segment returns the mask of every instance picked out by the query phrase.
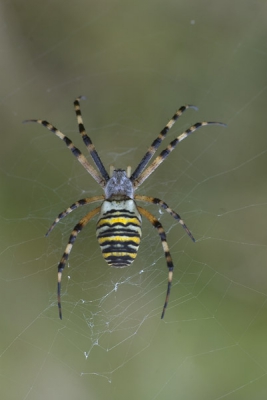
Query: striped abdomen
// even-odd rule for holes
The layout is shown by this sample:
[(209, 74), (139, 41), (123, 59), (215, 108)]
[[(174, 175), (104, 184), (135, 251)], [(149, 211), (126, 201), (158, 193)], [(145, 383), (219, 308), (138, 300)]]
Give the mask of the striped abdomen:
[(97, 223), (96, 233), (104, 258), (110, 266), (121, 267), (129, 266), (134, 260), (137, 254), (141, 238), (141, 225), (142, 219), (133, 200), (110, 201), (105, 200), (102, 205), (99, 219)]

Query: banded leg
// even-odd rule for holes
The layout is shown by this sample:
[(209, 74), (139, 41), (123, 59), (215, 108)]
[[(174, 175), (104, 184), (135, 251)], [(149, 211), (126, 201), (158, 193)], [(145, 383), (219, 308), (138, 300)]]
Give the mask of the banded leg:
[(74, 203), (69, 207), (67, 209), (60, 213), (51, 226), (47, 232), (45, 236), (48, 236), (58, 222), (62, 219), (68, 215), (73, 211), (79, 207), (85, 205), (95, 202), (99, 201), (103, 201), (105, 197), (102, 195), (100, 196), (95, 196), (90, 198), (86, 198), (79, 200)]
[(61, 284), (62, 274), (71, 251), (78, 234), (87, 224), (92, 218), (100, 212), (101, 207), (100, 206), (95, 209), (89, 212), (86, 216), (82, 218), (79, 222), (74, 228), (69, 238), (69, 240), (65, 250), (58, 266), (58, 288), (57, 290), (58, 302), (59, 316), (61, 320), (62, 318), (61, 303), (61, 294), (60, 296), (61, 288)]
[(87, 171), (96, 181), (96, 182), (100, 184), (101, 187), (105, 187), (106, 183), (106, 181), (93, 166), (89, 163), (85, 157), (78, 148), (75, 147), (71, 140), (55, 127), (51, 124), (48, 122), (44, 120), (36, 120), (30, 119), (32, 120), (27, 120), (23, 121), (24, 123), (33, 122), (43, 125), (46, 128), (52, 132), (58, 137), (62, 140), (63, 140), (66, 145), (71, 151), (73, 155), (77, 158), (80, 163)]
[(89, 136), (86, 133), (81, 113), (80, 104), (80, 100), (85, 99), (85, 97), (83, 96), (79, 96), (74, 102), (74, 108), (75, 110), (80, 133), (85, 144), (99, 171), (103, 178), (107, 181), (109, 180), (109, 176), (97, 152), (94, 145), (91, 140)]
[(191, 105), (181, 106), (180, 108), (173, 116), (171, 119), (162, 130), (156, 139), (154, 140), (141, 161), (134, 172), (133, 173), (131, 177), (131, 181), (134, 181), (142, 172), (150, 160), (153, 156), (163, 140), (164, 140), (168, 132), (181, 115), (189, 108), (194, 108), (192, 109), (198, 110), (196, 106)]
[(138, 210), (140, 214), (147, 218), (152, 225), (157, 229), (160, 236), (161, 241), (165, 256), (167, 265), (169, 271), (168, 276), (168, 280), (167, 291), (165, 300), (162, 313), (161, 315), (161, 319), (163, 319), (168, 303), (171, 289), (171, 285), (173, 276), (173, 268), (174, 268), (173, 264), (168, 245), (166, 239), (166, 234), (160, 222), (150, 213), (146, 210), (139, 206), (137, 206)]
[(178, 214), (173, 210), (164, 202), (161, 200), (157, 198), (139, 195), (135, 195), (135, 200), (154, 204), (158, 205), (164, 209), (175, 219), (180, 223), (188, 235), (192, 240), (194, 243), (195, 241), (195, 240), (191, 232), (188, 228), (184, 222), (181, 218), (179, 214)]
[(211, 125), (217, 125), (226, 126), (225, 124), (217, 122), (198, 122), (189, 128), (184, 132), (172, 141), (170, 143), (167, 148), (163, 150), (160, 154), (139, 176), (135, 179), (133, 183), (135, 188), (136, 188), (142, 184), (155, 170), (167, 157), (175, 148), (177, 145), (179, 143), (186, 138), (192, 133), (196, 131), (198, 129), (204, 126)]

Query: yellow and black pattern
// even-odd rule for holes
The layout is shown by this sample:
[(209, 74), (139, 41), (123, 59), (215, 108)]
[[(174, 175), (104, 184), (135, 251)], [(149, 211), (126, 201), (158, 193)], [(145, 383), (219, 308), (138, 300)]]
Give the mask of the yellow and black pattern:
[(59, 214), (48, 231), (47, 235), (51, 232), (57, 223), (79, 207), (96, 202), (102, 201), (102, 205), (90, 211), (75, 226), (70, 236), (66, 248), (58, 265), (58, 306), (60, 319), (62, 318), (61, 305), (61, 284), (62, 274), (77, 236), (93, 217), (100, 214), (97, 224), (96, 233), (98, 241), (105, 259), (110, 266), (119, 267), (129, 266), (136, 257), (141, 238), (141, 232), (142, 214), (157, 230), (161, 240), (168, 270), (168, 278), (167, 291), (161, 317), (163, 319), (168, 303), (173, 275), (173, 263), (167, 242), (165, 232), (160, 222), (149, 212), (141, 207), (135, 205), (135, 201), (140, 201), (160, 206), (179, 222), (191, 239), (195, 241), (194, 237), (179, 215), (163, 201), (157, 198), (141, 195), (136, 195), (135, 191), (158, 167), (169, 155), (179, 143), (201, 127), (209, 125), (220, 125), (225, 126), (225, 124), (214, 122), (199, 122), (193, 125), (173, 140), (169, 144), (155, 159), (148, 167), (149, 162), (173, 125), (182, 114), (189, 108), (197, 108), (191, 105), (182, 106), (173, 116), (147, 150), (144, 156), (132, 174), (129, 166), (124, 170), (111, 168), (108, 174), (90, 138), (86, 133), (80, 109), (80, 100), (85, 98), (81, 96), (74, 101), (74, 108), (81, 137), (91, 156), (96, 168), (88, 162), (86, 158), (77, 147), (75, 147), (71, 140), (53, 125), (44, 120), (27, 120), (23, 122), (35, 122), (42, 125), (63, 141), (79, 162), (104, 190), (104, 195), (96, 196), (79, 200)]
[(101, 248), (103, 256), (110, 266), (119, 267), (125, 267), (130, 265), (136, 257), (141, 238), (141, 226), (142, 220), (140, 215), (133, 200), (122, 200), (120, 201), (104, 201), (101, 208), (100, 217), (97, 223), (96, 231), (97, 239)]

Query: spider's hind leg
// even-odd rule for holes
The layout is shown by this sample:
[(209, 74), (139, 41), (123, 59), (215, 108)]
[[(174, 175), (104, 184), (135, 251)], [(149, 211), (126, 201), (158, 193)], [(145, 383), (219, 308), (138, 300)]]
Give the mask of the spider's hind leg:
[(69, 238), (69, 240), (65, 250), (58, 266), (58, 288), (57, 292), (58, 296), (58, 302), (59, 316), (61, 320), (62, 318), (61, 303), (61, 285), (62, 273), (65, 267), (66, 263), (68, 259), (74, 243), (76, 239), (78, 234), (87, 224), (94, 216), (100, 212), (101, 207), (100, 206), (95, 209), (89, 212), (86, 216), (82, 218), (79, 222), (74, 228)]
[(138, 210), (140, 214), (147, 218), (149, 221), (158, 231), (161, 241), (164, 252), (168, 270), (169, 270), (168, 276), (168, 280), (167, 291), (164, 304), (163, 309), (161, 316), (161, 320), (162, 318), (163, 320), (165, 313), (168, 303), (171, 289), (171, 285), (173, 277), (173, 267), (174, 269), (172, 258), (170, 254), (169, 247), (167, 243), (166, 236), (166, 234), (161, 224), (151, 213), (139, 206), (137, 206)]

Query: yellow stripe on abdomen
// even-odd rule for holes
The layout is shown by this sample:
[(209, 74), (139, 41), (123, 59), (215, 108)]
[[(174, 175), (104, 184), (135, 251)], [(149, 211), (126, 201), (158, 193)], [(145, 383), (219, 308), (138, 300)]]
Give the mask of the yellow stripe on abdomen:
[[(121, 242), (128, 242), (132, 241), (139, 245), (140, 243), (141, 238), (136, 236), (135, 237), (125, 236), (109, 236), (108, 239), (109, 240)], [(105, 237), (100, 237), (99, 236), (98, 241), (100, 245), (104, 244), (107, 240), (107, 238)]]
[[(121, 224), (125, 225), (130, 223), (140, 225), (140, 222), (137, 217), (131, 218), (123, 216), (124, 217), (120, 216), (118, 211), (115, 212), (118, 214), (118, 216), (116, 217), (103, 218), (99, 220), (98, 225), (101, 226), (105, 224), (115, 225), (116, 224)], [(122, 212), (125, 212), (125, 210), (122, 210)]]

